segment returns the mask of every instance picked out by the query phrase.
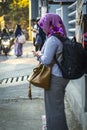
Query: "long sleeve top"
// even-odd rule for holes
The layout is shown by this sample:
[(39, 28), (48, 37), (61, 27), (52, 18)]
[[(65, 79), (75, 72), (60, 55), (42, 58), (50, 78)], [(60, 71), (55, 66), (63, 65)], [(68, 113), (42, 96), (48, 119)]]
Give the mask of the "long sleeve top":
[[(60, 54), (62, 51), (63, 45), (59, 39), (54, 36), (52, 36), (48, 38), (47, 39), (45, 42), (43, 47), (41, 51), (41, 54), (38, 60), (42, 63), (42, 64), (47, 65), (51, 64), (54, 60), (54, 56)], [(56, 63), (54, 63), (52, 68), (52, 72), (51, 73), (56, 76), (61, 77), (62, 77), (62, 74), (60, 69)], [(60, 63), (62, 59), (62, 55), (60, 55), (57, 60), (58, 60)]]

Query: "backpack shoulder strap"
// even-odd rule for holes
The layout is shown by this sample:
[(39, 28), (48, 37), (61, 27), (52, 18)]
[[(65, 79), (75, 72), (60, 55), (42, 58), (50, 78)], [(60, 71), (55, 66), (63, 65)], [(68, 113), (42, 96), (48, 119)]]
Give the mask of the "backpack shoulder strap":
[(64, 42), (66, 38), (63, 37), (58, 34), (54, 34), (51, 36), (54, 36), (59, 39), (62, 43)]

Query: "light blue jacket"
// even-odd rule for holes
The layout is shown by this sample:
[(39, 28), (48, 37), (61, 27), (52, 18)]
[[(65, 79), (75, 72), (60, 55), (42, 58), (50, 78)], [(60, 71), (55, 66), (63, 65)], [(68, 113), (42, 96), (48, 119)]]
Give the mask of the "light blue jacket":
[[(57, 55), (61, 53), (62, 51), (63, 45), (59, 39), (54, 36), (52, 36), (48, 38), (47, 39), (45, 42), (41, 51), (41, 54), (38, 60), (43, 64), (46, 65), (48, 65), (52, 63), (54, 59), (54, 55), (56, 54)], [(52, 68), (52, 74), (59, 77), (62, 77), (62, 74), (60, 69), (56, 63), (55, 63)], [(62, 56), (61, 54), (57, 60), (60, 62), (62, 60)]]

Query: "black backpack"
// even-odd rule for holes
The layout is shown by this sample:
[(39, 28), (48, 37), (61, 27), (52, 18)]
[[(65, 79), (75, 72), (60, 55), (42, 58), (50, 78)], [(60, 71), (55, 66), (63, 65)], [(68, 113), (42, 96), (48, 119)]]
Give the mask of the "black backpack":
[(60, 68), (62, 72), (64, 78), (69, 79), (77, 79), (81, 77), (85, 73), (85, 69), (84, 67), (85, 63), (84, 50), (84, 49), (81, 43), (77, 43), (75, 38), (72, 39), (72, 40), (68, 38), (63, 38), (57, 35), (53, 35), (55, 36), (62, 41), (63, 45), (63, 47), (62, 58), (63, 58), (61, 63), (59, 63), (56, 59), (56, 62)]

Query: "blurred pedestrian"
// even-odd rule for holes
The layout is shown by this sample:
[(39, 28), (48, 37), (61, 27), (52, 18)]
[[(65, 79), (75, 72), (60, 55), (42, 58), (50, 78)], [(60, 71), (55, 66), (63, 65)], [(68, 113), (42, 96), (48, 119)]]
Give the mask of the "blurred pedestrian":
[(87, 75), (87, 32), (85, 32), (84, 34), (83, 32), (82, 38), (82, 42), (84, 47), (85, 53), (85, 58), (84, 56), (85, 62), (85, 72)]
[(16, 26), (15, 33), (15, 46), (14, 44), (15, 55), (18, 57), (22, 55), (23, 53), (23, 44), (22, 44), (18, 42), (18, 38), (21, 34), (22, 36), (23, 31), (22, 33), (21, 25), (17, 24)]
[(43, 46), (46, 39), (46, 35), (43, 30), (39, 27), (38, 31), (40, 38), (41, 36), (41, 41), (42, 41), (40, 45), (40, 50), (41, 50)]
[(37, 29), (35, 43), (35, 51), (40, 51), (46, 39), (46, 36), (42, 29), (38, 26), (38, 22), (40, 19), (38, 16), (36, 21), (37, 25)]
[(35, 42), (37, 31), (37, 25), (36, 20), (33, 20), (33, 26), (32, 31), (33, 43), (34, 47), (35, 46)]
[(36, 56), (39, 62), (41, 62), (43, 64), (49, 66), (47, 65), (53, 64), (52, 68), (50, 84), (50, 89), (44, 91), (45, 106), (46, 116), (47, 130), (68, 130), (68, 128), (65, 113), (64, 101), (65, 89), (69, 81), (69, 80), (63, 78), (62, 73), (59, 67), (56, 63), (54, 59), (55, 59), (54, 56), (60, 63), (62, 59), (62, 55), (59, 54), (62, 53), (63, 45), (63, 44), (59, 39), (54, 36), (54, 34), (59, 35), (63, 37), (66, 37), (66, 31), (63, 22), (60, 17), (59, 15), (55, 14), (47, 13), (39, 20), (38, 24), (40, 28), (44, 31), (47, 37), (47, 38), (41, 50), (41, 53), (35, 52), (33, 51), (34, 56)]
[(10, 36), (6, 28), (2, 28), (4, 29), (0, 32), (0, 54), (2, 53), (3, 43), (2, 45), (2, 40), (5, 39), (10, 39)]
[(9, 34), (6, 29), (5, 27), (1, 32), (1, 38), (2, 40), (5, 36), (9, 38), (10, 38), (9, 35)]
[(0, 55), (1, 53), (2, 48), (1, 45), (1, 28), (0, 30)]

